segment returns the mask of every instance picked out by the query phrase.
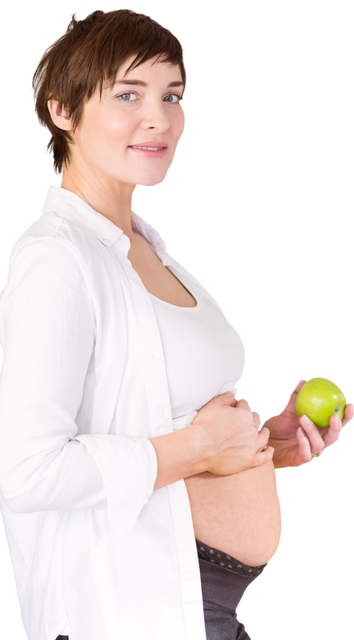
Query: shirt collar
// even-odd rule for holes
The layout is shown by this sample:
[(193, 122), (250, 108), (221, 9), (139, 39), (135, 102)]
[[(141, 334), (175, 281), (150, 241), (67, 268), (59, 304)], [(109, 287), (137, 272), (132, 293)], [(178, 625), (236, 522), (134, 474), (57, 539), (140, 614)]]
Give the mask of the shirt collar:
[[(120, 228), (103, 215), (96, 211), (80, 197), (72, 192), (61, 187), (51, 186), (48, 191), (42, 210), (43, 214), (54, 211), (72, 220), (80, 226), (88, 228), (98, 240), (107, 246), (111, 246), (117, 242), (117, 248), (127, 256), (131, 244), (129, 239)], [(151, 245), (154, 250), (161, 260), (166, 256), (166, 246), (158, 231), (150, 225), (132, 210), (132, 225), (133, 229), (141, 234)]]

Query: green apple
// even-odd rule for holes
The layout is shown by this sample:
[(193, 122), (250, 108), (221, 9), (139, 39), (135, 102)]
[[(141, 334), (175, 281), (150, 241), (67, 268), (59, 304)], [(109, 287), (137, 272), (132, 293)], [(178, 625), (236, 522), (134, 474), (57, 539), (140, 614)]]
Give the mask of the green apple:
[(295, 407), (298, 416), (306, 414), (314, 423), (318, 427), (324, 428), (329, 426), (329, 418), (334, 414), (338, 414), (341, 420), (343, 418), (346, 405), (346, 400), (341, 390), (332, 382), (324, 378), (313, 378), (305, 383), (299, 391), (296, 398)]

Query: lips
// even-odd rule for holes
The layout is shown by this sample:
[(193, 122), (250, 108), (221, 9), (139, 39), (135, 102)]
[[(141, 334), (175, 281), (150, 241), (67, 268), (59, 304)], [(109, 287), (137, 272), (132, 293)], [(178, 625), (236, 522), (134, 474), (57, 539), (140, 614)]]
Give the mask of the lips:
[(163, 158), (167, 153), (167, 148), (162, 146), (157, 147), (159, 148), (150, 147), (150, 146), (146, 148), (144, 144), (144, 146), (129, 146), (128, 148), (134, 153), (140, 156), (143, 156), (147, 158), (155, 158), (153, 159)]
[(132, 148), (137, 147), (146, 147), (163, 148), (167, 148), (167, 146), (168, 146), (166, 142), (150, 141), (148, 141), (144, 142), (138, 143), (131, 145), (128, 146)]

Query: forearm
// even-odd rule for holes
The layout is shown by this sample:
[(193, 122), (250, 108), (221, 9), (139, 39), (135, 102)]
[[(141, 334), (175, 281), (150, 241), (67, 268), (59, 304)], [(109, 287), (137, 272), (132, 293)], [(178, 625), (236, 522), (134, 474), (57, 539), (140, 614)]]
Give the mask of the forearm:
[(202, 446), (196, 429), (186, 427), (185, 429), (149, 439), (156, 450), (158, 470), (154, 490), (173, 483), (177, 481), (203, 472), (207, 470), (207, 460), (211, 453), (209, 445)]

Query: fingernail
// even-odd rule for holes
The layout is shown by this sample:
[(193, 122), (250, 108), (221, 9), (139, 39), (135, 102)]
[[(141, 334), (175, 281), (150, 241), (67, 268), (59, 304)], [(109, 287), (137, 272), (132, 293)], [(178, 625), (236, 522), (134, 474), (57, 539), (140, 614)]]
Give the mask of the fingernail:
[(311, 421), (307, 416), (308, 415), (303, 415), (302, 418), (303, 423), (306, 425), (310, 425)]
[(301, 436), (305, 436), (305, 433), (301, 427), (299, 427), (298, 431), (300, 435)]

